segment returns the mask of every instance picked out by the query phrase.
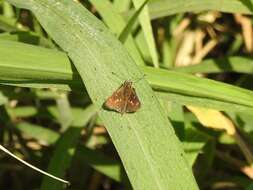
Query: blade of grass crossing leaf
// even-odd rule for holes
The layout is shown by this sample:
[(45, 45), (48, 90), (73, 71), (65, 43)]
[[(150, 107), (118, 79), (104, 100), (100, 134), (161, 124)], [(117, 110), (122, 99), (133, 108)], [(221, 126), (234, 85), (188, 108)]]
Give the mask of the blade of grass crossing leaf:
[(138, 18), (139, 15), (146, 4), (147, 4), (148, 0), (146, 0), (139, 8), (133, 15), (129, 20), (127, 24), (120, 34), (118, 38), (122, 43), (124, 43), (131, 32), (132, 28), (134, 24)]
[[(148, 11), (148, 7), (146, 6), (145, 5), (142, 11), (139, 16), (139, 20), (145, 37), (145, 39), (149, 48), (150, 54), (151, 54), (152, 62), (155, 67), (159, 67), (158, 59), (158, 55), (157, 52), (154, 38), (152, 28), (150, 21), (149, 13)], [(132, 0), (133, 3), (137, 11), (141, 6), (142, 6), (145, 1), (146, 0)]]
[[(83, 90), (81, 80), (75, 69), (71, 68), (71, 64), (65, 54), (58, 51), (42, 48), (21, 43), (2, 40), (0, 44), (0, 57), (1, 55), (0, 64), (0, 83), (4, 84), (20, 86), (29, 86), (35, 88), (41, 88), (54, 87), (59, 89), (68, 90), (72, 89), (78, 91)], [(160, 70), (167, 74), (161, 74), (158, 70), (146, 69), (149, 67), (141, 67), (142, 71), (146, 74), (147, 78), (152, 86), (156, 87), (157, 84), (169, 94), (166, 95), (167, 99), (171, 99), (185, 105), (194, 105), (221, 110), (244, 112), (251, 112), (251, 100), (244, 105), (240, 104), (231, 96), (226, 100), (220, 100), (223, 93), (219, 93), (219, 91), (211, 92), (219, 86), (223, 86), (223, 91), (232, 90), (234, 93), (229, 92), (227, 95), (238, 93), (242, 90), (236, 90), (237, 88), (233, 90), (228, 85), (219, 82), (215, 82), (215, 86), (211, 88), (205, 88), (205, 90), (209, 95), (209, 97), (201, 95), (196, 96), (196, 92), (192, 92), (196, 90), (198, 95), (202, 86), (209, 86), (210, 80), (194, 77), (195, 79), (196, 80), (188, 79), (193, 77), (188, 75), (162, 70)], [(231, 70), (238, 71), (240, 66), (238, 64), (245, 65), (242, 67), (245, 71), (251, 63), (251, 59), (240, 57), (232, 57), (228, 59), (231, 64), (237, 66), (232, 66)], [(155, 72), (160, 77), (150, 80), (149, 76), (152, 76)], [(184, 72), (191, 72), (204, 71), (203, 69), (195, 70), (188, 69)], [(48, 60), (47, 57), (54, 57), (54, 60)], [(242, 100), (244, 96), (239, 95)], [(215, 60), (211, 60), (211, 62), (216, 62)], [(158, 81), (167, 81), (166, 83)], [(193, 85), (195, 87), (188, 88)], [(13, 57), (8, 55), (13, 54)], [(9, 77), (6, 80), (5, 77)]]
[[(117, 11), (113, 5), (109, 0), (102, 0), (104, 1), (98, 0), (89, 0), (96, 8), (101, 16), (102, 16), (105, 22), (113, 32), (119, 35), (120, 33), (126, 25), (126, 21), (123, 18)], [(139, 52), (131, 35), (129, 35), (127, 39), (124, 44), (124, 45), (127, 49), (131, 55), (133, 59), (134, 59), (136, 64), (141, 65), (145, 65), (145, 64)]]
[[(134, 86), (142, 103), (142, 108), (133, 114), (126, 114), (122, 117), (120, 114), (108, 111), (101, 108), (106, 98), (112, 94), (124, 81), (117, 81), (115, 74), (125, 79), (134, 80), (143, 76), (123, 46), (107, 29), (100, 21), (79, 3), (67, 0), (42, 0), (38, 1), (28, 1), (32, 5), (27, 7), (31, 9), (44, 28), (53, 39), (68, 53), (76, 67), (87, 89), (92, 100), (99, 110), (99, 116), (105, 125), (120, 156), (134, 189), (198, 189), (190, 167), (185, 160), (183, 151), (178, 140), (173, 131), (172, 127), (164, 114), (161, 110), (162, 109), (145, 79), (139, 81)], [(8, 0), (11, 2), (23, 2), (20, 0)], [(184, 184), (180, 183), (183, 177)], [(156, 117), (152, 117), (155, 113)], [(156, 129), (159, 125), (159, 130)]]

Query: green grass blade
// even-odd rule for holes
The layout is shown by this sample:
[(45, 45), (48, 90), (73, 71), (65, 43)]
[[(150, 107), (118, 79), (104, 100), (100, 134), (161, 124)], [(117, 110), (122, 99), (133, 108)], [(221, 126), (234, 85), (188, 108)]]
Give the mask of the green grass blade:
[[(82, 88), (80, 77), (76, 71), (74, 76), (72, 70), (75, 70), (71, 64), (60, 64), (68, 62), (68, 58), (66, 54), (60, 52), (55, 50), (50, 50), (48, 49), (10, 41), (0, 40), (0, 62), (1, 82), (5, 83), (13, 82), (14, 84), (18, 82), (19, 83), (24, 84), (24, 86), (39, 86), (43, 79), (45, 83), (47, 83), (46, 87), (65, 89), (70, 89), (71, 85), (75, 89)], [(67, 81), (71, 81), (72, 84), (66, 85)], [(54, 85), (56, 81), (58, 81), (58, 85)], [(47, 59), (50, 57), (54, 57), (54, 59)], [(79, 83), (75, 85), (75, 81)], [(15, 78), (15, 81), (11, 80)], [(62, 78), (59, 80), (57, 79)]]
[[(47, 49), (15, 42), (7, 41), (1, 41), (0, 46), (0, 55), (2, 59), (0, 59), (0, 83), (4, 84), (20, 86), (28, 86), (36, 88), (56, 88), (64, 90), (74, 90), (79, 91), (83, 89), (81, 80), (76, 70), (71, 65), (66, 55), (58, 51)], [(246, 112), (252, 110), (251, 104), (252, 100), (251, 98), (243, 104), (240, 104), (235, 97), (230, 96), (230, 94), (238, 94), (241, 100), (245, 95), (241, 96), (241, 88), (237, 91), (238, 87), (232, 87), (226, 84), (184, 74), (178, 73), (173, 71), (159, 70), (146, 67), (141, 67), (149, 82), (154, 88), (157, 86), (166, 91), (160, 97), (168, 100), (172, 100), (185, 105), (194, 105), (217, 109), (220, 110)], [(231, 57), (230, 60), (234, 70), (232, 71), (239, 71), (240, 62), (246, 72), (247, 64), (251, 64), (248, 58), (237, 57)], [(226, 92), (227, 96), (226, 99), (220, 97), (225, 94), (220, 92)], [(49, 56), (54, 57), (54, 62), (46, 58)], [(242, 90), (251, 96), (252, 91)], [(213, 86), (214, 91), (209, 88), (209, 84)], [(206, 92), (206, 95), (198, 93), (203, 91)], [(18, 52), (12, 55), (14, 56), (8, 56), (13, 52)], [(160, 76), (155, 78), (151, 76)], [(186, 72), (193, 71), (194, 70), (190, 70)], [(195, 93), (199, 94), (197, 97)]]
[[(79, 4), (73, 1), (65, 0), (42, 0), (38, 1), (28, 1), (31, 5), (30, 8), (44, 28), (49, 34), (68, 54), (72, 60), (80, 75), (94, 104), (100, 109), (99, 115), (104, 123), (121, 158), (127, 173), (134, 189), (198, 189), (190, 167), (185, 160), (182, 148), (173, 130), (152, 90), (144, 79), (134, 84), (134, 86), (141, 101), (142, 105), (141, 109), (133, 114), (129, 114), (121, 115), (117, 113), (107, 111), (101, 108), (108, 95), (109, 97), (126, 79), (135, 80), (143, 76), (125, 49), (100, 21)], [(17, 0), (12, 0), (8, 2), (24, 2), (24, 6), (27, 5), (27, 1)], [(121, 81), (115, 74), (125, 79)], [(184, 179), (184, 184), (180, 183), (182, 178)]]
[[(71, 162), (71, 160), (75, 150), (75, 147), (78, 141), (78, 137), (80, 136), (81, 128), (69, 127), (64, 134), (62, 134), (60, 138), (56, 143), (56, 149), (53, 156), (52, 156), (48, 170), (48, 172), (54, 174), (54, 175), (64, 177), (64, 175)], [(62, 189), (63, 184), (56, 182), (50, 178), (46, 177), (45, 176), (42, 184), (41, 189), (42, 190), (46, 190), (50, 189), (51, 190), (55, 190)]]
[(129, 20), (127, 24), (120, 34), (118, 38), (122, 43), (124, 43), (131, 32), (133, 26), (138, 18), (139, 15), (146, 4), (147, 4), (148, 0), (146, 0), (139, 8), (133, 15)]
[(8, 102), (8, 98), (4, 96), (2, 92), (0, 90), (0, 105), (2, 105)]
[(201, 78), (181, 73), (159, 69), (154, 69), (150, 67), (143, 67), (145, 72), (150, 74), (146, 76), (154, 88), (163, 91), (172, 92), (178, 94), (182, 94), (194, 97), (198, 97), (209, 98), (215, 100), (219, 100), (225, 102), (248, 106), (253, 107), (253, 91), (248, 90), (244, 89), (231, 85), (223, 83), (217, 82), (213, 80)]
[(18, 30), (16, 26), (16, 20), (12, 18), (7, 18), (1, 15), (0, 16), (0, 29), (4, 31), (9, 31), (9, 32), (13, 31), (17, 31)]
[(201, 154), (201, 151), (202, 149), (209, 139), (206, 135), (200, 132), (193, 127), (191, 128), (186, 129), (185, 134), (185, 138), (183, 144), (184, 151), (186, 152), (186, 156), (188, 161), (190, 165), (193, 165), (196, 160), (197, 157), (200, 152)]
[(26, 135), (30, 136), (38, 140), (43, 143), (52, 144), (54, 144), (59, 137), (59, 134), (51, 130), (38, 125), (33, 124), (24, 122), (14, 125), (17, 127), (18, 131), (19, 130)]
[(188, 66), (175, 68), (172, 70), (176, 71), (190, 73), (211, 73), (230, 72), (234, 72), (252, 74), (253, 72), (253, 59), (248, 57), (235, 56), (233, 57), (229, 57), (218, 59), (209, 59), (202, 61), (202, 63), (195, 65)]
[[(146, 6), (145, 5), (142, 11), (139, 16), (139, 20), (144, 34), (145, 39), (147, 43), (152, 60), (153, 64), (155, 67), (159, 67), (158, 58), (158, 54), (157, 52), (154, 38), (152, 28), (148, 11), (148, 7)], [(145, 1), (146, 0), (132, 0), (133, 3), (137, 11), (141, 6), (142, 6)]]
[[(123, 18), (115, 9), (115, 8), (112, 3), (108, 0), (100, 1), (102, 0), (90, 0), (90, 1), (96, 8), (100, 14), (103, 18), (105, 22), (112, 31), (118, 36), (122, 31), (126, 25), (126, 21)], [(124, 44), (124, 45), (127, 49), (131, 55), (132, 57), (138, 65), (145, 65), (144, 61), (141, 56), (136, 46), (133, 38), (132, 35), (129, 35), (127, 39)]]
[(175, 93), (163, 92), (156, 92), (156, 94), (160, 99), (164, 99), (164, 100), (177, 102), (178, 104), (187, 105), (197, 106), (202, 107), (214, 109), (222, 111), (238, 112), (242, 112), (253, 113), (253, 108), (252, 106), (248, 106), (237, 104), (236, 104), (229, 102), (221, 101), (206, 97), (202, 97), (190, 96), (186, 94)]
[(182, 104), (179, 104), (175, 102), (169, 101), (166, 99), (162, 99), (160, 100), (165, 100), (165, 109), (167, 106), (167, 112), (168, 116), (170, 119), (172, 123), (174, 128), (177, 135), (181, 141), (184, 139), (184, 130), (185, 126), (184, 117), (184, 112)]
[(4, 1), (3, 4), (3, 15), (8, 18), (13, 18), (15, 14), (14, 15), (14, 11), (12, 7), (8, 2)]
[(151, 66), (152, 64), (152, 58), (150, 54), (149, 48), (145, 39), (144, 35), (143, 30), (139, 30), (141, 31), (137, 31), (137, 33), (135, 37), (135, 41), (140, 52), (142, 56), (146, 62), (150, 63)]
[(172, 0), (154, 0), (149, 3), (149, 5), (150, 15), (152, 19), (158, 18), (171, 15), (173, 14), (185, 12), (197, 12), (209, 10), (222, 11), (220, 12), (236, 13), (253, 14), (253, 4), (252, 0), (221, 0), (223, 1), (217, 0), (176, 0), (178, 1)]
[(70, 106), (70, 102), (69, 104), (67, 93), (63, 92), (64, 93), (60, 93), (60, 97), (56, 99), (57, 106), (59, 114), (59, 117), (58, 117), (61, 124), (61, 130), (64, 131), (69, 127), (73, 120)]
[(22, 42), (30, 44), (38, 45), (43, 47), (50, 48), (54, 49), (55, 48), (55, 44), (54, 46), (53, 42), (46, 38), (39, 36), (36, 34), (32, 32), (22, 31), (17, 31), (15, 32), (7, 33), (9, 32), (1, 33), (0, 34), (0, 39), (3, 40), (9, 40)]

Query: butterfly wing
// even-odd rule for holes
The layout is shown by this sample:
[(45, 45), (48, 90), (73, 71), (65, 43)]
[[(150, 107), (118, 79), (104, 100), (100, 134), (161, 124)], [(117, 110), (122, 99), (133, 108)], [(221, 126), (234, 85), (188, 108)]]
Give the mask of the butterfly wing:
[(126, 112), (131, 113), (135, 112), (140, 108), (141, 104), (137, 95), (134, 88), (131, 88), (132, 91), (127, 101)]
[(112, 94), (112, 96), (111, 96), (105, 101), (104, 106), (106, 108), (110, 110), (116, 111), (122, 113), (122, 110), (125, 106), (124, 88), (123, 84), (121, 87)]

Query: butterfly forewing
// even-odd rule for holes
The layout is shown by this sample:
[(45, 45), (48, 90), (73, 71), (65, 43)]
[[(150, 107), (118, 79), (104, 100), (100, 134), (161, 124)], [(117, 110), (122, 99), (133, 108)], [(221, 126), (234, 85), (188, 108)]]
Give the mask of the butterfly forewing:
[(105, 107), (109, 109), (109, 110), (113, 110), (119, 112), (121, 112), (123, 107), (124, 107), (125, 100), (124, 99), (124, 92), (123, 85), (113, 93), (113, 95), (108, 98), (105, 103)]

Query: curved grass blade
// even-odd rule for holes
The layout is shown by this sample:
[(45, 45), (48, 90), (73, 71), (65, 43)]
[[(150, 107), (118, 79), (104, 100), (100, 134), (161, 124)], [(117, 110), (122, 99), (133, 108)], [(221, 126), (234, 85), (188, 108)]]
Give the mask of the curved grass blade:
[[(148, 46), (149, 50), (152, 60), (154, 66), (158, 68), (159, 66), (158, 58), (158, 54), (157, 52), (154, 38), (151, 24), (149, 14), (147, 5), (146, 7), (145, 5), (142, 11), (139, 16), (139, 20), (142, 28), (145, 39)], [(146, 0), (132, 0), (133, 3), (137, 11), (141, 6), (142, 6), (145, 1)]]
[(118, 38), (122, 43), (124, 43), (131, 32), (133, 26), (138, 18), (139, 15), (143, 9), (146, 4), (147, 4), (148, 0), (146, 0), (146, 2), (145, 0), (141, 6), (140, 6), (138, 10), (136, 10), (136, 11), (129, 20), (127, 24), (120, 34)]

